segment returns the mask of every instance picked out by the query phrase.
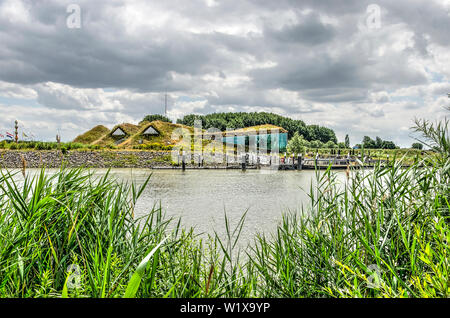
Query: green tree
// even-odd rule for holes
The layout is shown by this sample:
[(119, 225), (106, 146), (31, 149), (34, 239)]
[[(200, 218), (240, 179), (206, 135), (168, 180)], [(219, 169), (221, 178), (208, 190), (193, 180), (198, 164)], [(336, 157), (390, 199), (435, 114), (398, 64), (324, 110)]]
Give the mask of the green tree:
[(349, 136), (350, 135), (346, 134), (345, 139), (345, 148), (350, 148), (350, 141)]
[(319, 149), (323, 147), (323, 143), (319, 140), (314, 140), (310, 142), (310, 147), (314, 149)]
[(311, 125), (307, 128), (308, 132), (309, 140), (317, 140), (323, 142), (321, 143), (325, 143), (329, 141), (337, 142), (337, 139), (334, 132), (330, 129), (316, 125)]
[(331, 141), (329, 141), (323, 145), (324, 148), (329, 149), (335, 149), (337, 146), (334, 142), (330, 140)]
[(383, 149), (384, 143), (384, 142), (381, 138), (377, 136), (375, 142), (375, 148), (378, 149)]
[(423, 145), (424, 144), (420, 143), (416, 142), (418, 143), (413, 143), (412, 146), (413, 150), (414, 149), (422, 150), (423, 149)]
[(334, 131), (328, 128), (315, 125), (311, 125), (307, 126), (302, 120), (296, 120), (271, 113), (261, 112), (251, 112), (253, 113), (237, 112), (235, 113), (229, 112), (227, 113), (216, 113), (205, 115), (187, 115), (182, 118), (177, 120), (177, 123), (192, 126), (194, 125), (194, 120), (198, 119), (202, 121), (203, 128), (206, 129), (213, 127), (223, 130), (223, 127), (230, 128), (244, 128), (259, 125), (270, 124), (282, 127), (288, 131), (288, 137), (292, 138), (296, 131), (307, 140), (317, 140), (324, 142), (332, 141), (337, 143), (337, 139)]
[(391, 141), (382, 140), (381, 138), (377, 136), (375, 140), (374, 140), (367, 136), (364, 136), (362, 144), (366, 149), (395, 149), (399, 148), (395, 145), (395, 143)]
[(307, 141), (297, 132), (295, 132), (294, 136), (290, 139), (287, 146), (287, 150), (291, 153), (297, 153), (297, 154), (306, 152), (305, 151), (305, 147), (307, 146)]
[(171, 121), (169, 118), (159, 114), (152, 114), (154, 115), (149, 115), (145, 116), (141, 122), (148, 121), (150, 122), (158, 120), (160, 121), (172, 123), (172, 119)]
[(395, 143), (391, 141), (383, 141), (382, 148), (383, 149), (395, 149), (399, 148), (395, 145)]
[(375, 149), (376, 147), (376, 142), (369, 137), (368, 136), (364, 136), (362, 144), (363, 147), (367, 149)]

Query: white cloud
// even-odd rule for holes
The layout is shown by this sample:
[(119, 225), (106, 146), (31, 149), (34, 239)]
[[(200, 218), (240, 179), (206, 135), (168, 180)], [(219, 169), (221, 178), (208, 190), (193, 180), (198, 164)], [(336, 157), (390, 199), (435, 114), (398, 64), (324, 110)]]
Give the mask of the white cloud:
[(0, 18), (8, 21), (14, 23), (26, 23), (30, 21), (30, 15), (29, 10), (24, 2), (20, 1), (12, 0), (5, 0), (0, 5)]
[(9, 98), (24, 99), (35, 99), (37, 98), (37, 94), (35, 90), (29, 87), (17, 84), (4, 82), (0, 81), (0, 96), (3, 97)]

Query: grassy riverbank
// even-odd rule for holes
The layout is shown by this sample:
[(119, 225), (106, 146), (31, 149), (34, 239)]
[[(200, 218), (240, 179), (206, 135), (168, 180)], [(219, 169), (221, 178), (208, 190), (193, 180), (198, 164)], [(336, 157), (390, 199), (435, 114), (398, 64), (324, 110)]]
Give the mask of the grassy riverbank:
[(227, 238), (213, 236), (206, 240), (198, 238), (192, 230), (184, 229), (180, 222), (166, 218), (160, 209), (155, 208), (143, 219), (134, 218), (134, 206), (147, 183), (138, 188), (131, 184), (119, 183), (108, 175), (96, 179), (81, 169), (63, 169), (55, 175), (47, 176), (44, 170), (34, 178), (28, 176), (25, 168), (18, 177), (5, 172), (0, 178), (0, 297), (311, 297), (449, 297), (449, 247), (450, 169), (448, 127), (436, 135), (424, 130), (431, 142), (439, 147), (440, 154), (429, 159), (432, 164), (419, 169), (420, 162), (406, 169), (401, 167), (401, 161), (389, 167), (379, 167), (370, 172), (356, 170), (349, 173), (345, 185), (339, 184), (332, 170), (317, 174), (318, 188), (310, 188), (310, 201), (300, 215), (285, 215), (274, 236), (259, 234), (245, 251), (236, 251), (244, 216), (234, 228), (226, 219)]

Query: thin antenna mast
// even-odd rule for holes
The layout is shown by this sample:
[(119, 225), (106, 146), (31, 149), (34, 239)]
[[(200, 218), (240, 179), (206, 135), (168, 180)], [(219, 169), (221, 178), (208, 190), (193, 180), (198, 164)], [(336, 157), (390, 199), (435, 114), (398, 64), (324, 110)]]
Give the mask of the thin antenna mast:
[(165, 115), (167, 118), (167, 91), (165, 94)]

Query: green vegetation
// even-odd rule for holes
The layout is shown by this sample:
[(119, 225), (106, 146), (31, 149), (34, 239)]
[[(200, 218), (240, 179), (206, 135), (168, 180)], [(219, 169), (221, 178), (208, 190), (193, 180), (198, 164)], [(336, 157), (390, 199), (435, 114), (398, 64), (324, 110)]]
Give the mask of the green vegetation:
[(149, 115), (145, 116), (143, 120), (142, 120), (140, 124), (143, 122), (147, 122), (160, 121), (165, 122), (172, 123), (172, 120), (165, 116), (157, 114), (153, 114), (155, 115)]
[[(172, 134), (176, 129), (181, 128), (186, 129), (192, 133), (194, 128), (178, 124), (173, 124), (160, 116), (161, 115), (151, 115), (146, 117), (148, 119), (158, 119), (150, 122), (146, 120), (140, 122), (139, 125), (135, 125), (127, 123), (117, 125), (111, 130), (105, 130), (98, 128), (103, 126), (98, 126), (76, 138), (75, 141), (81, 140), (90, 141), (89, 145), (100, 149), (130, 149), (153, 150), (171, 150), (176, 142), (176, 140), (172, 140)], [(151, 126), (158, 132), (158, 135), (146, 136), (142, 134)], [(117, 136), (113, 135), (116, 129), (120, 129), (126, 134)], [(96, 133), (94, 138), (94, 132)]]
[(258, 256), (253, 258), (255, 265), (263, 279), (266, 292), (261, 296), (274, 297), (446, 297), (450, 295), (448, 265), (449, 248), (446, 242), (450, 237), (448, 222), (449, 210), (448, 171), (446, 177), (447, 185), (438, 181), (439, 170), (432, 168), (423, 171), (416, 168), (405, 170), (396, 165), (387, 169), (377, 169), (372, 173), (356, 172), (342, 191), (339, 187), (334, 175), (328, 172), (318, 177), (319, 189), (310, 188), (311, 207), (306, 216), (286, 215), (275, 236), (259, 238), (253, 252)]
[(27, 141), (21, 141), (18, 143), (2, 141), (0, 143), (0, 149), (11, 150), (56, 150), (61, 148), (62, 151), (75, 150), (96, 150), (101, 148), (97, 145), (89, 145), (76, 142), (61, 143), (59, 144), (56, 142), (49, 142)]
[(385, 141), (378, 137), (374, 140), (367, 136), (366, 135), (363, 139), (362, 146), (366, 149), (394, 149), (399, 148), (391, 141)]
[(287, 147), (288, 152), (293, 154), (294, 153), (298, 154), (300, 153), (304, 153), (306, 149), (306, 146), (310, 144), (303, 137), (298, 134), (298, 132), (295, 132), (294, 136), (289, 140)]
[[(395, 161), (399, 161), (401, 160), (404, 165), (410, 165), (422, 160), (428, 162), (429, 162), (431, 157), (436, 157), (437, 155), (436, 151), (427, 150), (427, 151), (415, 149), (348, 149), (339, 147), (334, 149), (324, 147), (320, 148), (315, 148), (309, 147), (305, 149), (306, 157), (314, 158), (317, 152), (323, 158), (333, 157), (340, 153), (341, 156), (347, 156), (348, 152), (352, 156), (362, 157), (366, 156), (373, 160)], [(290, 155), (294, 152), (287, 152)]]
[(319, 140), (308, 141), (304, 137), (300, 135), (296, 132), (293, 137), (289, 140), (288, 144), (287, 149), (290, 154), (297, 153), (304, 153), (308, 151), (313, 151), (317, 152), (321, 149), (320, 153), (332, 154), (334, 149), (345, 149), (345, 145), (342, 143), (337, 144), (330, 140), (330, 141), (324, 143)]
[(136, 155), (132, 154), (128, 154), (130, 155), (126, 155), (116, 156), (116, 159), (111, 162), (110, 165), (112, 167), (120, 167), (135, 166), (138, 162), (139, 158)]
[(412, 145), (412, 149), (416, 149), (421, 150), (423, 149), (423, 144), (421, 143), (413, 143)]
[(97, 141), (105, 135), (109, 133), (110, 132), (108, 128), (102, 125), (99, 125), (79, 136), (75, 138), (73, 142), (76, 143), (87, 144), (87, 145), (95, 143)]
[(123, 154), (125, 153), (118, 154), (117, 152), (111, 151), (104, 151), (99, 153), (99, 154), (104, 160), (108, 162), (108, 167), (125, 167), (134, 166), (138, 164), (139, 159), (138, 155), (137, 157), (133, 152)]
[(167, 164), (176, 164), (172, 162), (172, 158), (171, 155), (166, 155), (162, 156), (156, 157), (149, 161), (150, 164), (154, 163)]
[(0, 177), (0, 297), (450, 297), (449, 279), (450, 143), (447, 121), (438, 125), (418, 120), (416, 130), (424, 134), (426, 144), (439, 152), (406, 169), (401, 167), (401, 162), (369, 171), (360, 170), (350, 171), (345, 184), (339, 183), (333, 171), (316, 172), (317, 185), (309, 189), (310, 203), (304, 205), (300, 214), (285, 214), (273, 235), (259, 234), (243, 255), (237, 244), (245, 219), (245, 213), (234, 229), (225, 215), (226, 238), (222, 239), (215, 235), (202, 240), (191, 230), (184, 230), (179, 221), (166, 218), (159, 207), (154, 207), (145, 218), (134, 218), (134, 207), (149, 180), (138, 188), (131, 184), (119, 183), (109, 176), (95, 177), (82, 169), (62, 170), (50, 177), (43, 171), (33, 177), (23, 170), (23, 176), (4, 171)]
[[(191, 133), (193, 133), (193, 129), (194, 128), (178, 124), (174, 124), (162, 121), (158, 121), (146, 122), (145, 121), (140, 123), (140, 129), (128, 140), (123, 145), (123, 146), (132, 148), (137, 147), (137, 149), (155, 149), (159, 147), (160, 150), (170, 150), (169, 146), (173, 147), (177, 141), (176, 140), (172, 140), (172, 136), (176, 129), (185, 129)], [(146, 137), (141, 134), (150, 126), (159, 132), (157, 136)]]
[[(98, 140), (93, 143), (102, 147), (109, 147), (114, 146), (121, 147), (129, 138), (137, 133), (141, 128), (141, 126), (134, 125), (129, 123), (124, 123), (117, 125), (109, 132)], [(122, 130), (125, 134), (125, 136), (114, 136), (113, 133), (118, 129)]]
[(344, 147), (342, 147), (342, 148), (346, 147), (344, 148), (350, 148), (350, 141), (348, 133), (345, 137)]
[(170, 151), (175, 147), (172, 145), (164, 145), (160, 143), (148, 143), (146, 144), (135, 145), (134, 144), (133, 149), (148, 150), (157, 150)]
[(288, 131), (289, 138), (293, 137), (296, 131), (308, 141), (319, 140), (324, 143), (331, 141), (337, 144), (337, 139), (334, 131), (328, 128), (312, 125), (307, 126), (302, 120), (295, 120), (272, 113), (260, 112), (247, 113), (241, 112), (235, 113), (216, 113), (205, 115), (187, 115), (177, 121), (178, 123), (190, 126), (194, 126), (194, 120), (202, 120), (202, 129), (207, 129), (213, 127), (218, 129), (224, 131), (228, 128), (236, 129), (250, 127), (260, 125), (269, 124), (282, 127)]

